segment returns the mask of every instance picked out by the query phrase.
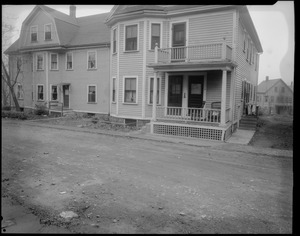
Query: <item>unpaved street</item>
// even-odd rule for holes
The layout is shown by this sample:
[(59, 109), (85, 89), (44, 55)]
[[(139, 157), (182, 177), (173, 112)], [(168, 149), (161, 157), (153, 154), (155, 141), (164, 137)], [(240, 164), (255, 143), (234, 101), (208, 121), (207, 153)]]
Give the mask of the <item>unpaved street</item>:
[[(276, 157), (243, 152), (185, 145), (80, 132), (32, 126), (20, 121), (2, 121), (2, 194), (12, 197), (39, 217), (44, 225), (62, 227), (77, 233), (292, 233), (292, 216), (293, 164), (291, 157)], [(80, 216), (67, 222), (58, 215), (64, 211), (73, 211)]]

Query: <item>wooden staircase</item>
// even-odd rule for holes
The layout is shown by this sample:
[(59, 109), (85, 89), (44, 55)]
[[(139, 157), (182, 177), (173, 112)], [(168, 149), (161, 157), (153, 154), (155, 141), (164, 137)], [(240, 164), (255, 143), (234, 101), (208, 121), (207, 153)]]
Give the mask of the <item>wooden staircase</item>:
[(249, 116), (242, 116), (242, 117), (239, 124), (239, 129), (244, 130), (254, 130), (255, 132), (257, 125), (257, 116), (247, 115)]

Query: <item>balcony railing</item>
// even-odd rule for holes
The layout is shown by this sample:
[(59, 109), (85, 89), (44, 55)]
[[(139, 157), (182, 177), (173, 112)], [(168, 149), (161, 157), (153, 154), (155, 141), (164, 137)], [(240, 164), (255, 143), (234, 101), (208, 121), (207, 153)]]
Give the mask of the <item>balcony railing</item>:
[(220, 109), (200, 108), (191, 108), (175, 107), (171, 107), (157, 106), (156, 109), (156, 118), (159, 120), (164, 120), (185, 121), (189, 121), (203, 123), (220, 123), (221, 115), (221, 111)]
[(168, 63), (181, 62), (200, 61), (198, 62), (205, 61), (219, 61), (229, 59), (227, 60), (232, 60), (232, 48), (228, 46), (225, 42), (220, 43), (216, 43), (200, 45), (195, 45), (180, 47), (165, 48), (161, 48), (155, 47), (155, 63)]

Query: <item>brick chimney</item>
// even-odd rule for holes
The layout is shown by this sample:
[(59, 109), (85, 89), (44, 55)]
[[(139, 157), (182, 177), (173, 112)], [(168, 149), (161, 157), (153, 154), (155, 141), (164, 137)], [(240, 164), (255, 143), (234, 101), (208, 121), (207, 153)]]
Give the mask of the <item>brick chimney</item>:
[(76, 6), (74, 5), (70, 5), (70, 14), (69, 14), (72, 18), (76, 19)]
[(270, 80), (269, 79), (269, 76), (266, 76), (266, 81)]

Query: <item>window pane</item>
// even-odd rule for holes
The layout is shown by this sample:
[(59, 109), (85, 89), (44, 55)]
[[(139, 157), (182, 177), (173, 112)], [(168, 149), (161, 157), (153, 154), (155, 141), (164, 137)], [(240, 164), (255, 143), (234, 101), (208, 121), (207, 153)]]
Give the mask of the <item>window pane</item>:
[(134, 26), (126, 26), (126, 38), (133, 38), (137, 37), (137, 25), (132, 25)]
[(160, 24), (152, 24), (152, 36), (160, 36)]

